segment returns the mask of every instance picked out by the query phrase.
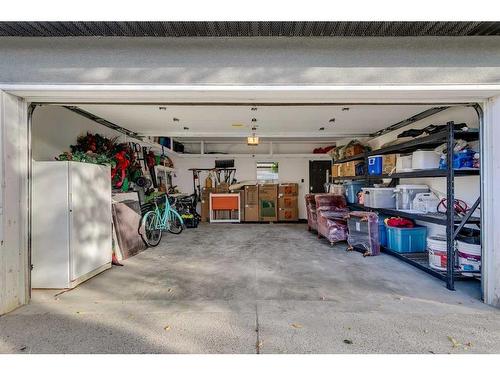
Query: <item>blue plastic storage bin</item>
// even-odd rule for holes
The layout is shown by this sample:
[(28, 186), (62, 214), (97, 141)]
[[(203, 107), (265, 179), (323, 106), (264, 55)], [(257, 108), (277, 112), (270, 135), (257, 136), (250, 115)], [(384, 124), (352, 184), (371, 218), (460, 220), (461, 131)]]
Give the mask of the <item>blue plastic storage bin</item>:
[(427, 228), (422, 226), (416, 226), (413, 228), (401, 228), (391, 227), (386, 225), (387, 239), (387, 247), (392, 250), (399, 253), (425, 252), (426, 248)]
[(380, 155), (376, 156), (372, 156), (368, 157), (368, 174), (371, 175), (381, 175), (383, 170), (383, 157)]
[(387, 234), (386, 227), (384, 221), (387, 217), (388, 216), (380, 215), (380, 213), (378, 218), (379, 222), (379, 242), (381, 246), (386, 247), (387, 245)]
[(361, 189), (367, 185), (366, 182), (360, 181), (351, 181), (345, 183), (345, 189), (347, 201), (349, 203), (358, 203), (357, 195), (361, 190)]

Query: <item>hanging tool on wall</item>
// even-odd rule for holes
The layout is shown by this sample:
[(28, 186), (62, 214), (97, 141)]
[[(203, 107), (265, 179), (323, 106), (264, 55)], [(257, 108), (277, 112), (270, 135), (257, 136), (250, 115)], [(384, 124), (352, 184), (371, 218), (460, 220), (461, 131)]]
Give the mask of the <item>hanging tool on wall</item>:
[(154, 152), (150, 150), (146, 155), (145, 153), (145, 162), (150, 174), (153, 185), (157, 189), (158, 185), (156, 177), (155, 168), (154, 168), (156, 164), (156, 158)]
[(129, 142), (129, 145), (133, 152), (135, 158), (141, 167), (142, 171), (145, 172), (147, 171), (147, 166), (145, 162), (145, 156), (144, 158), (147, 148), (143, 147), (139, 144), (134, 142)]

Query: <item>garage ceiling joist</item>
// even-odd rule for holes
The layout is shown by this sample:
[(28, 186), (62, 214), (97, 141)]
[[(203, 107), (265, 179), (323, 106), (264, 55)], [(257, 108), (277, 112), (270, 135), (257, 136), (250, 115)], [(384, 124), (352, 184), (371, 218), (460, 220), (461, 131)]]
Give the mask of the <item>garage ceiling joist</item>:
[(268, 22), (193, 22), (171, 21), (95, 22), (0, 22), (0, 36), (33, 37), (397, 37), (420, 36), (477, 36), (500, 35), (500, 22), (406, 22), (402, 21), (394, 22), (370, 22), (366, 21), (348, 22), (286, 22), (282, 21)]

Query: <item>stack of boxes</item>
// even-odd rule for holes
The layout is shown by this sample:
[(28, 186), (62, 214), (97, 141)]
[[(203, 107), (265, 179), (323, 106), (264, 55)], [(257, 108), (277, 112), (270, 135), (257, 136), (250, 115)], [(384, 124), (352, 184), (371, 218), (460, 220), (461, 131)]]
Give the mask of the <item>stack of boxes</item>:
[[(298, 183), (282, 183), (280, 184), (271, 184), (249, 185), (244, 186), (240, 191), (241, 215), (241, 221), (248, 222), (266, 222), (289, 221), (298, 221)], [(227, 188), (218, 186), (217, 188), (203, 188), (201, 198), (201, 222), (209, 221), (209, 205), (210, 193), (217, 193), (228, 192), (223, 189)]]
[(298, 184), (294, 183), (283, 183), (278, 185), (274, 184), (246, 185), (243, 189), (242, 194), (244, 202), (244, 207), (242, 221), (249, 222), (266, 222), (289, 221), (298, 221)]
[(277, 184), (262, 184), (258, 185), (258, 189), (259, 213), (259, 221), (268, 222), (274, 222), (278, 220), (277, 191)]
[(278, 203), (279, 213), (278, 217), (279, 221), (298, 221), (298, 184), (294, 183), (283, 183), (279, 184), (278, 191)]
[[(356, 173), (357, 168), (359, 164), (363, 164), (365, 162), (362, 160), (357, 160), (338, 164), (334, 164), (332, 167), (332, 177), (351, 177), (363, 174), (358, 170), (358, 173)], [(365, 149), (361, 144), (354, 144), (346, 147), (344, 153), (343, 158), (347, 158), (355, 156), (364, 153)]]
[(259, 193), (257, 185), (245, 185), (244, 188), (244, 216), (243, 220), (247, 222), (255, 222), (259, 221), (259, 197), (258, 193)]

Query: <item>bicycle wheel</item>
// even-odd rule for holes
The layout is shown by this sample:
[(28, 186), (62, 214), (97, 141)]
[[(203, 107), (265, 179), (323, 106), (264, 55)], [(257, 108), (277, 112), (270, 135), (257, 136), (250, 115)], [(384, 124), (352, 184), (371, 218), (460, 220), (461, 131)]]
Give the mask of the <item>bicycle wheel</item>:
[(142, 222), (143, 227), (140, 234), (146, 244), (151, 247), (155, 247), (160, 243), (162, 235), (162, 230), (157, 228), (159, 221), (158, 216), (155, 211), (148, 211), (144, 216)]
[(169, 214), (169, 227), (168, 229), (170, 233), (175, 234), (180, 234), (182, 231), (184, 226), (181, 218), (172, 211), (170, 211)]

